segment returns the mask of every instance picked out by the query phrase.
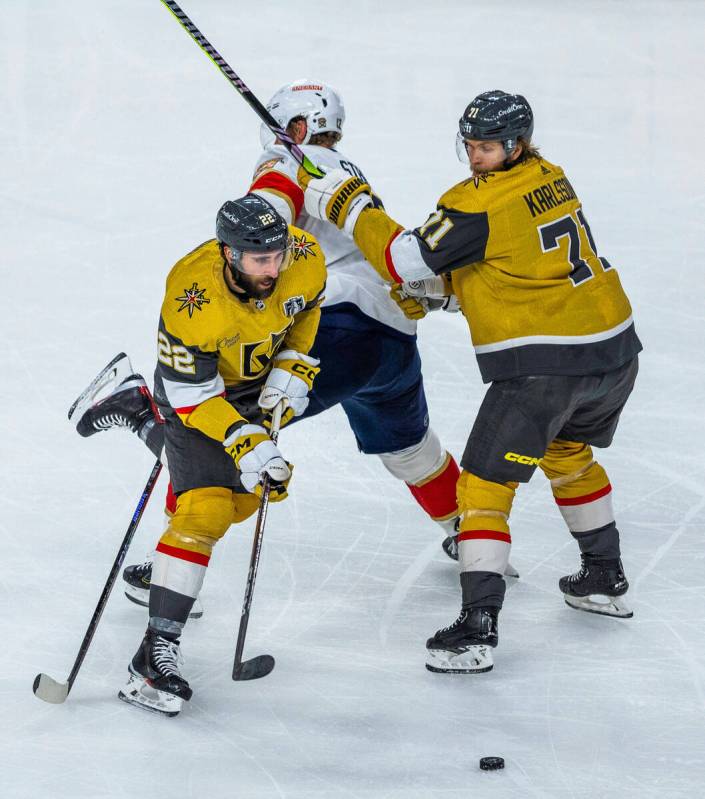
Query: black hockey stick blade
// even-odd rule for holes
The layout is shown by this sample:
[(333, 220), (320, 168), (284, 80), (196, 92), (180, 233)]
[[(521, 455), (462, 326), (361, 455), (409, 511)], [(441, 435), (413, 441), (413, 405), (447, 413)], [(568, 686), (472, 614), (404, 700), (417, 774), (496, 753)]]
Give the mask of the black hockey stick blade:
[(64, 702), (68, 696), (71, 687), (69, 682), (64, 683), (58, 682), (46, 674), (40, 673), (35, 678), (33, 685), (33, 693), (40, 699), (46, 702), (54, 704), (60, 704)]
[(266, 654), (258, 656), (237, 664), (233, 670), (232, 679), (236, 681), (252, 680), (261, 678), (267, 676), (273, 669), (275, 665), (275, 658)]

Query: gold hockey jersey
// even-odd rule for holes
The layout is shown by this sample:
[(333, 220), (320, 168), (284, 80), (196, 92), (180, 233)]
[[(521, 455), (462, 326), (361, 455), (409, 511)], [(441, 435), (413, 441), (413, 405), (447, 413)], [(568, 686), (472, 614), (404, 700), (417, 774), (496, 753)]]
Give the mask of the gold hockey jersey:
[(596, 245), (579, 199), (561, 168), (541, 159), (531, 158), (509, 170), (467, 179), (446, 192), (425, 224), (413, 230), (403, 230), (381, 210), (366, 209), (355, 226), (355, 241), (368, 259), (387, 279), (402, 282), (451, 271), (453, 289), (467, 320), (484, 382), (532, 374), (557, 374), (580, 375), (611, 371), (631, 359), (642, 349), (634, 328), (630, 305), (613, 265), (597, 254)]
[(238, 397), (257, 395), (271, 368), (272, 359), (279, 350), (290, 349), (306, 354), (312, 346), (318, 325), (326, 275), (324, 258), (317, 241), (311, 235), (293, 226), (289, 226), (293, 244), (291, 263), (279, 276), (272, 296), (261, 300), (247, 299), (232, 292), (226, 284), (223, 272), (225, 265), (216, 239), (205, 242), (178, 262), (168, 275), (158, 330), (158, 362), (155, 374), (155, 399), (168, 415), (174, 411), (186, 426), (195, 428), (221, 442), (230, 426), (243, 420), (243, 414), (238, 409)]

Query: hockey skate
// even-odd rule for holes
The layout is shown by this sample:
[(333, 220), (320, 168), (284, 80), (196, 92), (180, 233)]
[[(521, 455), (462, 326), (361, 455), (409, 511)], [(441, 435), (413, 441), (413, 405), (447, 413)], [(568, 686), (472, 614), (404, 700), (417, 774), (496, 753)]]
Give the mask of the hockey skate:
[[(149, 595), (151, 583), (152, 567), (152, 562), (150, 558), (143, 563), (126, 567), (123, 572), (124, 589), (125, 595), (128, 599), (138, 605), (145, 607), (149, 607)], [(196, 598), (188, 618), (195, 619), (202, 617), (203, 613), (203, 607), (199, 598)]]
[(492, 648), (496, 647), (498, 642), (498, 607), (463, 609), (454, 623), (438, 632), (426, 642), (427, 651), (426, 668), (430, 671), (440, 673), (483, 673), (492, 670), (493, 666)]
[(96, 433), (113, 428), (123, 428), (136, 433), (145, 422), (155, 418), (156, 412), (147, 384), (142, 376), (133, 372), (128, 358), (125, 356), (112, 366), (108, 365), (74, 403), (69, 412), (69, 419), (75, 419), (77, 432), (84, 437), (88, 437)]
[(624, 618), (633, 618), (633, 612), (621, 598), (627, 591), (629, 587), (620, 559), (600, 561), (584, 553), (581, 557), (581, 568), (577, 573), (559, 578), (559, 588), (563, 593), (566, 604), (573, 608), (593, 613)]
[(175, 716), (181, 711), (184, 700), (189, 701), (193, 692), (179, 671), (179, 664), (182, 660), (178, 640), (171, 640), (163, 637), (149, 627), (144, 638), (129, 666), (130, 677), (126, 686), (119, 691), (118, 698), (149, 711), (168, 716)]

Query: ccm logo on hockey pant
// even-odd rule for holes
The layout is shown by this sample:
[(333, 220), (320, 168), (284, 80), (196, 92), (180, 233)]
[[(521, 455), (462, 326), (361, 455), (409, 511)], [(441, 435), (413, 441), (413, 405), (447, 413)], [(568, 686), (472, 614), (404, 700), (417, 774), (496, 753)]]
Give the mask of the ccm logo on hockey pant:
[(522, 465), (539, 466), (541, 462), (541, 458), (532, 457), (512, 452), (507, 452), (504, 457), (505, 460), (518, 463)]

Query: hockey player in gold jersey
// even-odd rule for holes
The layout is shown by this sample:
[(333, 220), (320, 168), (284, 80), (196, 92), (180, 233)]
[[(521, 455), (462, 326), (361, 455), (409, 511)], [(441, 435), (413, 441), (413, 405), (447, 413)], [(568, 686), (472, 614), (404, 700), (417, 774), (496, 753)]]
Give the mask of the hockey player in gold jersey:
[(216, 240), (207, 241), (178, 262), (168, 275), (158, 331), (158, 362), (155, 374), (155, 399), (164, 417), (163, 436), (177, 506), (157, 547), (152, 574), (147, 633), (130, 665), (130, 681), (119, 695), (123, 700), (173, 716), (193, 693), (178, 669), (179, 637), (203, 582), (213, 547), (232, 524), (245, 520), (258, 509), (262, 477), (268, 473), (272, 487), (270, 501), (284, 500), (292, 470), (266, 430), (267, 415), (279, 402), (286, 407), (285, 418), (305, 411), (308, 392), (318, 371), (317, 361), (307, 355), (317, 331), (325, 281), (325, 261), (315, 238), (306, 235), (306, 258), (300, 257), (301, 230), (287, 224), (269, 203), (253, 194), (224, 204), (217, 215)]
[(558, 582), (568, 605), (606, 615), (632, 616), (620, 598), (627, 590), (611, 501), (611, 486), (604, 469), (594, 461), (591, 446), (610, 446), (621, 411), (634, 385), (641, 345), (635, 332), (630, 305), (613, 266), (599, 254), (580, 201), (561, 168), (543, 159), (531, 142), (534, 115), (524, 97), (495, 90), (477, 96), (461, 116), (457, 141), (459, 157), (471, 165), (472, 175), (445, 193), (424, 225), (408, 231), (373, 204), (367, 183), (338, 171), (308, 182), (304, 200), (309, 214), (331, 222), (352, 235), (369, 262), (390, 282), (420, 284), (450, 272), (451, 285), (465, 314), (483, 380), (491, 383), (470, 434), (457, 487), (462, 600), (460, 617), (427, 641), (427, 667), (433, 671), (481, 672), (493, 668), (492, 648), (498, 643), (497, 617), (506, 592), (503, 578), (511, 543), (508, 520), (516, 489), (540, 467), (550, 481), (556, 503), (581, 552), (582, 569)]

